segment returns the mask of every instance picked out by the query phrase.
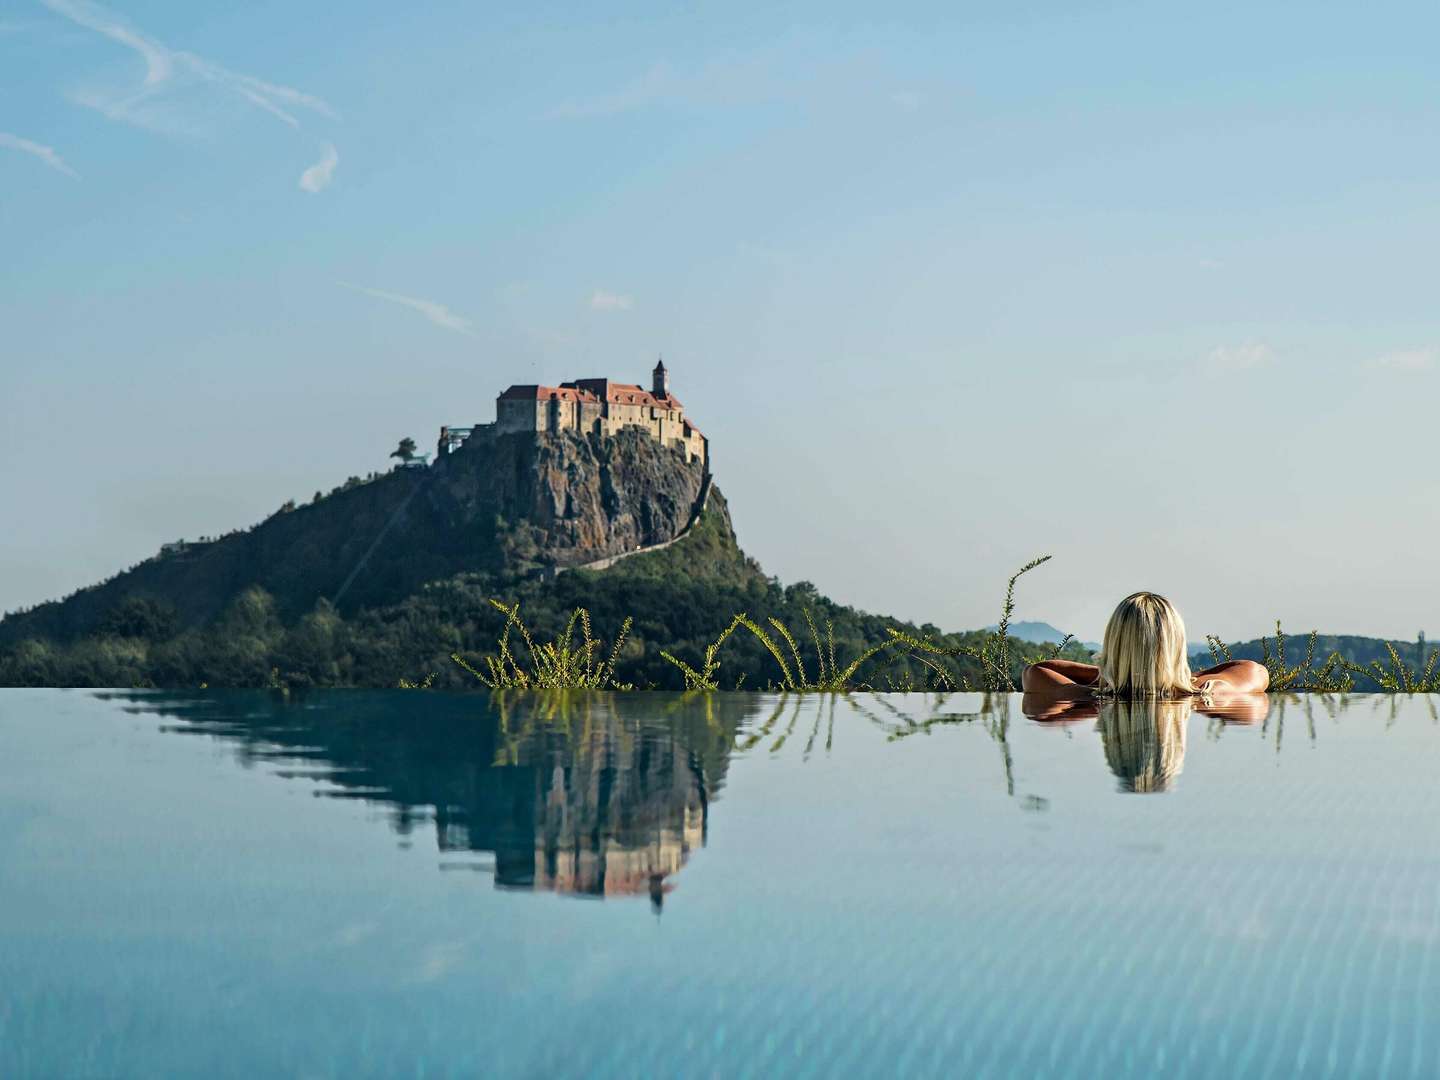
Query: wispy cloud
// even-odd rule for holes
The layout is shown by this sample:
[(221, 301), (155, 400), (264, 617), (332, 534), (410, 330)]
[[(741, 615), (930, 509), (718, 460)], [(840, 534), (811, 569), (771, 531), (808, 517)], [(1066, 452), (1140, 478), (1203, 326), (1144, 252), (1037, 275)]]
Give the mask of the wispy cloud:
[(474, 336), (470, 320), (454, 313), (443, 304), (433, 301), (370, 288), (342, 281), (337, 284), (356, 292), (410, 308), (420, 313), (437, 326), (463, 334)]
[(32, 155), (53, 169), (75, 179), (79, 179), (79, 174), (67, 164), (53, 148), (9, 133), (0, 132), (0, 146)]
[(592, 310), (603, 311), (611, 311), (628, 310), (633, 307), (633, 297), (597, 289), (592, 294), (589, 301), (589, 306)]
[(298, 185), (302, 190), (313, 194), (324, 190), (332, 181), (334, 172), (339, 160), (338, 153), (332, 144), (326, 143), (323, 147), (322, 159), (305, 169), (299, 178)]
[(1200, 367), (1204, 370), (1214, 374), (1232, 373), (1256, 369), (1273, 363), (1276, 359), (1276, 353), (1269, 345), (1258, 342), (1248, 342), (1243, 344), (1228, 346), (1220, 346), (1210, 350), (1201, 360)]
[(304, 110), (330, 118), (336, 113), (325, 101), (313, 95), (230, 69), (193, 53), (173, 49), (99, 5), (85, 0), (41, 0), (45, 7), (76, 24), (100, 34), (140, 55), (146, 66), (141, 85), (122, 90), (82, 90), (70, 95), (78, 103), (96, 109), (112, 119), (152, 129), (172, 131), (185, 128), (175, 115), (175, 96), (198, 87), (207, 87), (239, 99), (296, 129), (301, 125), (295, 113)]
[(1372, 358), (1367, 366), (1378, 369), (1400, 372), (1414, 372), (1431, 370), (1436, 367), (1440, 354), (1434, 347), (1392, 352)]
[(925, 103), (925, 96), (915, 91), (899, 91), (889, 94), (890, 101), (895, 105), (903, 110), (912, 112), (921, 108)]

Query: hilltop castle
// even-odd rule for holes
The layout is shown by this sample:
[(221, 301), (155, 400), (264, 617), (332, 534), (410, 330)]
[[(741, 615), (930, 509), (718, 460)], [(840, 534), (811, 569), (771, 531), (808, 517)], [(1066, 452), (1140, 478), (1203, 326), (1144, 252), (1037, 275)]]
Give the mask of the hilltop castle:
[[(627, 427), (641, 428), (662, 444), (680, 446), (689, 461), (697, 458), (708, 467), (708, 440), (684, 415), (683, 404), (669, 392), (669, 373), (661, 360), (652, 371), (652, 387), (648, 392), (639, 385), (615, 382), (607, 378), (579, 379), (553, 387), (530, 384), (514, 384), (497, 396), (495, 430), (500, 433), (528, 431), (537, 432), (573, 431), (582, 434), (612, 435)], [(469, 429), (441, 427), (439, 452), (443, 454), (471, 433)]]

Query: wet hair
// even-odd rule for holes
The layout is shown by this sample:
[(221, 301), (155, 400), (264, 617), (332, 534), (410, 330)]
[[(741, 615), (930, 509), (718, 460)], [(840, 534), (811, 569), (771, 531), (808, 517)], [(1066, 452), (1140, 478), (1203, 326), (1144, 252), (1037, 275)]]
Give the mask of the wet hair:
[(1168, 600), (1157, 594), (1142, 591), (1134, 593), (1121, 601), (1107, 623), (1099, 659), (1100, 671), (1097, 692), (1121, 698), (1171, 698), (1192, 695), (1196, 690), (1186, 651), (1186, 632), (1180, 614)]
[(1143, 794), (1168, 791), (1183, 769), (1187, 723), (1192, 707), (1192, 699), (1151, 700), (1141, 701), (1117, 699), (1100, 705), (1099, 725), (1105, 756), (1122, 792)]

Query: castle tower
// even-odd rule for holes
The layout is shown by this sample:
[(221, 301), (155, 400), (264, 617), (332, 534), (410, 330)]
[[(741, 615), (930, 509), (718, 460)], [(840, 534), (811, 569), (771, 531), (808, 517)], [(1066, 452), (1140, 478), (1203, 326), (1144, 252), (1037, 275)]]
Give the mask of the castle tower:
[(652, 373), (652, 393), (658, 397), (667, 397), (669, 393), (668, 372), (663, 363), (663, 358), (660, 358)]

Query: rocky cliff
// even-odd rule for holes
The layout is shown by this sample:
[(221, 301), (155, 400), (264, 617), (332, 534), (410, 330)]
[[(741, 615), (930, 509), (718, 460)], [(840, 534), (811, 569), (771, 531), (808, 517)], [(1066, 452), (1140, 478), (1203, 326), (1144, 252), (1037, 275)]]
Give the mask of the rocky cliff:
[(673, 539), (689, 522), (704, 481), (703, 464), (632, 429), (611, 437), (517, 433), (499, 435), (485, 428), (458, 450), (427, 468), (401, 469), (298, 508), (281, 511), (249, 530), (151, 559), (99, 585), (0, 622), (0, 644), (34, 636), (60, 641), (95, 632), (129, 599), (152, 600), (174, 616), (178, 628), (205, 624), (243, 589), (257, 584), (273, 595), (282, 618), (310, 610), (319, 599), (334, 600), (343, 611), (393, 602), (434, 580), (469, 571), (511, 579), (588, 562)]

